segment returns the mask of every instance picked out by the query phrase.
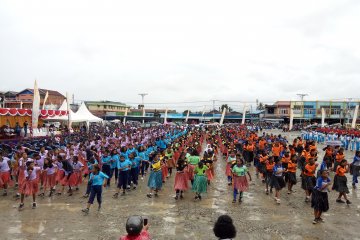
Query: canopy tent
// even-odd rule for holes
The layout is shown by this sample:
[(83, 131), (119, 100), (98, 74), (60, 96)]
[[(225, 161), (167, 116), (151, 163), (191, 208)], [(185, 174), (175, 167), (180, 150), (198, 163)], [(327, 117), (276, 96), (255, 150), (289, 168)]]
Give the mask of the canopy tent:
[[(50, 117), (46, 118), (46, 120), (59, 121), (68, 121), (68, 115), (62, 115), (58, 116)], [(80, 122), (75, 113), (70, 109), (69, 110), (70, 117), (72, 122)], [(67, 101), (66, 98), (60, 107), (58, 111), (67, 111)]]
[(81, 119), (86, 122), (101, 122), (104, 120), (100, 118), (98, 117), (97, 117), (90, 112), (86, 106), (84, 102), (83, 102), (76, 113), (76, 118)]

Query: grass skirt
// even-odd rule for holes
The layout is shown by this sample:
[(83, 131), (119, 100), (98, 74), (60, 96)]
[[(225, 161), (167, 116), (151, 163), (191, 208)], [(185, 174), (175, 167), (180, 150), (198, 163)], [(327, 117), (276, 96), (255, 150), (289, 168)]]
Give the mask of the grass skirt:
[(248, 190), (249, 183), (248, 185), (247, 177), (245, 176), (234, 176), (233, 179), (233, 183), (234, 189), (235, 189), (239, 190), (237, 191), (244, 192)]
[(186, 173), (184, 172), (177, 172), (175, 176), (174, 190), (177, 190), (184, 191), (188, 190), (188, 178)]
[(192, 191), (200, 194), (203, 193), (207, 192), (207, 177), (204, 175), (195, 175), (194, 182), (192, 186)]
[(158, 171), (151, 171), (148, 181), (148, 187), (154, 189), (161, 189), (162, 187), (162, 171), (160, 170)]

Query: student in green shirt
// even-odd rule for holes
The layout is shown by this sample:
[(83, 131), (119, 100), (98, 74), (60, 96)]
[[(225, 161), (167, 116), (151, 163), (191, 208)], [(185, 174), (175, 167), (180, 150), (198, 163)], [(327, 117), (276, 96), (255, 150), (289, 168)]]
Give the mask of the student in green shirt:
[(196, 193), (195, 198), (196, 201), (197, 199), (201, 200), (201, 193), (203, 193), (207, 192), (207, 178), (205, 173), (208, 168), (203, 162), (199, 162), (197, 167), (196, 167), (194, 171), (195, 175), (194, 182), (192, 186), (192, 191)]
[(238, 191), (240, 192), (239, 203), (241, 203), (242, 202), (243, 192), (247, 191), (249, 185), (248, 182), (246, 175), (248, 175), (249, 179), (250, 182), (252, 179), (247, 167), (244, 164), (244, 163), (243, 159), (238, 157), (236, 165), (234, 165), (232, 169), (233, 179), (234, 184), (233, 185), (233, 197), (234, 195), (233, 203), (236, 203), (236, 199), (237, 197)]

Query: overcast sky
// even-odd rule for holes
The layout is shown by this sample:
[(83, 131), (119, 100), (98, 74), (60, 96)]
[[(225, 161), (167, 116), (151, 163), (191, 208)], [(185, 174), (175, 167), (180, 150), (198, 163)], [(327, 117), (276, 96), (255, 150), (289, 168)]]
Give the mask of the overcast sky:
[[(73, 93), (76, 100), (112, 100), (135, 104), (141, 99), (137, 94), (141, 92), (150, 93), (144, 101), (153, 103), (199, 101), (206, 101), (211, 99), (254, 102), (258, 99), (264, 102), (297, 98), (296, 93), (309, 93), (308, 99), (336, 99), (348, 97), (359, 97), (360, 77), (360, 1), (303, 0), (299, 1), (280, 0), (248, 1), (169, 1), (73, 1), (29, 1), (1, 0), (0, 5), (0, 90), (20, 90), (33, 87), (34, 78), (38, 78), (38, 87)], [(193, 103), (195, 109), (209, 103)]]

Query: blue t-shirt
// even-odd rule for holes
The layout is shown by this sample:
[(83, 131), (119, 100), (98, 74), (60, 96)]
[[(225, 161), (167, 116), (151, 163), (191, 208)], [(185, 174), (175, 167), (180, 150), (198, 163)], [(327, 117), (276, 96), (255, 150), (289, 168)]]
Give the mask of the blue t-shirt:
[(110, 165), (111, 156), (108, 156), (104, 157), (103, 155), (102, 160), (103, 165)]
[(107, 175), (100, 171), (97, 175), (94, 175), (92, 172), (90, 175), (90, 179), (92, 182), (92, 186), (99, 186), (103, 185), (104, 180), (110, 178)]
[(132, 163), (130, 160), (126, 159), (122, 162), (120, 161), (118, 161), (117, 169), (118, 168), (120, 170), (120, 168), (124, 168), (120, 171), (128, 171), (131, 167)]
[(135, 168), (139, 167), (141, 162), (141, 158), (140, 157), (136, 157), (133, 159), (128, 159), (130, 160), (132, 164), (131, 168)]
[(91, 170), (93, 169), (93, 165), (96, 164), (98, 164), (98, 161), (96, 160), (95, 159), (94, 163), (87, 162), (88, 169)]
[(138, 155), (138, 152), (136, 148), (131, 148), (133, 149), (127, 149), (126, 153), (128, 156), (132, 153), (136, 153), (134, 154)]
[(113, 169), (117, 167), (118, 163), (118, 162), (120, 159), (118, 154), (111, 156), (111, 160), (113, 160), (110, 164), (111, 169)]

